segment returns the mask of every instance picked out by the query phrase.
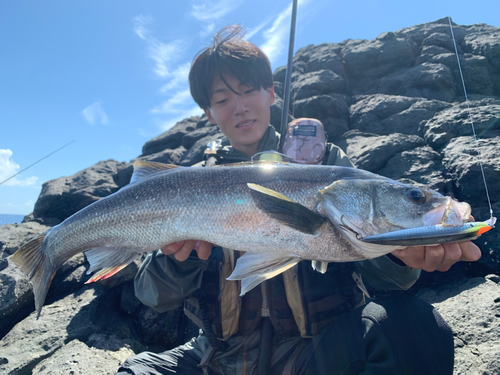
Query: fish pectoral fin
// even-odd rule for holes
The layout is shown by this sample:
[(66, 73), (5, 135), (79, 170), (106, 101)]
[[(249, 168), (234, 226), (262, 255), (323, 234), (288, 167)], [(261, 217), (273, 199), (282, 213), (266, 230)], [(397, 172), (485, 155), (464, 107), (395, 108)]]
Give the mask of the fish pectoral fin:
[(85, 254), (90, 265), (90, 267), (86, 274), (90, 274), (96, 272), (85, 284), (109, 278), (127, 266), (140, 256), (140, 253), (132, 249), (120, 249), (109, 247), (99, 247), (86, 251)]
[(142, 161), (136, 161), (133, 165), (134, 170), (131, 178), (130, 183), (131, 184), (149, 177), (157, 173), (184, 167), (180, 167), (176, 165), (170, 164), (165, 164), (156, 162)]
[(241, 280), (241, 289), (240, 296), (244, 296), (244, 295), (255, 287), (262, 283), (262, 282), (266, 280), (266, 277), (261, 275), (256, 275), (254, 276), (246, 277)]
[(242, 280), (241, 296), (242, 296), (263, 281), (274, 277), (292, 267), (302, 259), (295, 255), (248, 253), (245, 253), (242, 257), (238, 258), (235, 268), (231, 275), (226, 279), (231, 280)]
[(253, 183), (247, 183), (248, 186), (251, 190), (254, 201), (261, 210), (274, 219), (298, 231), (308, 234), (315, 234), (320, 227), (327, 221), (327, 218), (317, 213), (279, 193), (275, 191)]

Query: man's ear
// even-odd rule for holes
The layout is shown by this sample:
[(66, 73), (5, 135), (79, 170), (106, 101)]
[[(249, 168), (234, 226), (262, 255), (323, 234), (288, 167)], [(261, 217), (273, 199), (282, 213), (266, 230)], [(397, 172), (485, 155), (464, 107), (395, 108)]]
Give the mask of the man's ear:
[(271, 106), (275, 101), (275, 95), (274, 86), (271, 86), (266, 89), (270, 96), (269, 101), (269, 105)]
[(204, 112), (208, 119), (209, 119), (210, 123), (214, 124), (218, 124), (217, 123), (213, 117), (210, 111), (210, 108), (206, 108), (208, 109), (204, 109)]

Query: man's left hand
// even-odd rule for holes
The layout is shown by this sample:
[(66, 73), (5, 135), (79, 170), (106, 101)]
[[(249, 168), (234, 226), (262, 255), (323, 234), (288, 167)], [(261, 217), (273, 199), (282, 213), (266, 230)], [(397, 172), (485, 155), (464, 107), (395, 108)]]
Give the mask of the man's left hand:
[(410, 247), (393, 251), (391, 254), (403, 261), (406, 265), (415, 269), (421, 269), (425, 271), (430, 272), (437, 270), (443, 272), (448, 271), (452, 265), (459, 261), (465, 261), (470, 262), (477, 261), (481, 256), (481, 251), (475, 244), (469, 241), (454, 243), (448, 243), (432, 246), (420, 246)]

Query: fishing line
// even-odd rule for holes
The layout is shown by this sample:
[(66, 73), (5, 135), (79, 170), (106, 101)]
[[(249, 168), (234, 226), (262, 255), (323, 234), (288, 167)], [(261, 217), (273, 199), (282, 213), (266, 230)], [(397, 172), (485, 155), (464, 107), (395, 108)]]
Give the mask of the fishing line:
[(16, 176), (25, 171), (36, 164), (50, 156), (58, 151), (62, 149), (68, 145), (76, 141), (74, 140), (70, 142), (61, 147), (42, 158), (25, 168), (19, 172), (8, 178), (0, 183), (0, 185), (6, 182)]
[(476, 151), (477, 153), (485, 189), (490, 211), (490, 218), (493, 218), (493, 212), (487, 184), (479, 146), (479, 143), (476, 134), (473, 120), (470, 107), (468, 98), (464, 79), (463, 75), (460, 61), (455, 39), (452, 25), (451, 21), (451, 17), (448, 17), (450, 29), (455, 51), (456, 56), (464, 93), (469, 117), (476, 147)]

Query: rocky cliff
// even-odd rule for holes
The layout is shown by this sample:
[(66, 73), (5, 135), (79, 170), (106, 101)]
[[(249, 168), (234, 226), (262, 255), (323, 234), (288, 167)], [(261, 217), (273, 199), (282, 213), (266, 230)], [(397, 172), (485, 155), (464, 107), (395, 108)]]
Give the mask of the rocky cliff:
[[(295, 54), (290, 117), (318, 117), (325, 126), (329, 140), (342, 147), (357, 167), (415, 185), (424, 185), (471, 204), (475, 219), (486, 220), (490, 215), (456, 58), (447, 19), (382, 34), (373, 40), (348, 40), (341, 43), (310, 45), (302, 48)], [(11, 256), (20, 244), (89, 204), (120, 189), (128, 183), (132, 172), (132, 163), (107, 160), (70, 176), (45, 183), (33, 213), (20, 224), (0, 225), (0, 372), (8, 374), (40, 373), (45, 374), (112, 374), (127, 357), (144, 350), (164, 350), (186, 341), (197, 332), (179, 309), (160, 314), (144, 306), (134, 297), (132, 280), (139, 264), (133, 264), (109, 280), (92, 285), (84, 285), (88, 265), (82, 255), (74, 257), (59, 270), (53, 282), (40, 319), (35, 319), (31, 285), (11, 261)], [(411, 292), (434, 304), (454, 329), (456, 352), (455, 374), (500, 374), (498, 355), (500, 348), (500, 232), (496, 229), (476, 240), (483, 253), (480, 262), (456, 264), (448, 273), (425, 273)], [(500, 207), (500, 159), (498, 155), (500, 136), (500, 28), (477, 23), (470, 26), (454, 25), (454, 32), (487, 182), (494, 212), (498, 214)], [(204, 118), (193, 117), (182, 121), (168, 131), (147, 142), (137, 159), (187, 165), (200, 161), (207, 143), (218, 138), (228, 140)], [(277, 100), (272, 109), (272, 124), (279, 127), (285, 67), (280, 67), (274, 73)]]

